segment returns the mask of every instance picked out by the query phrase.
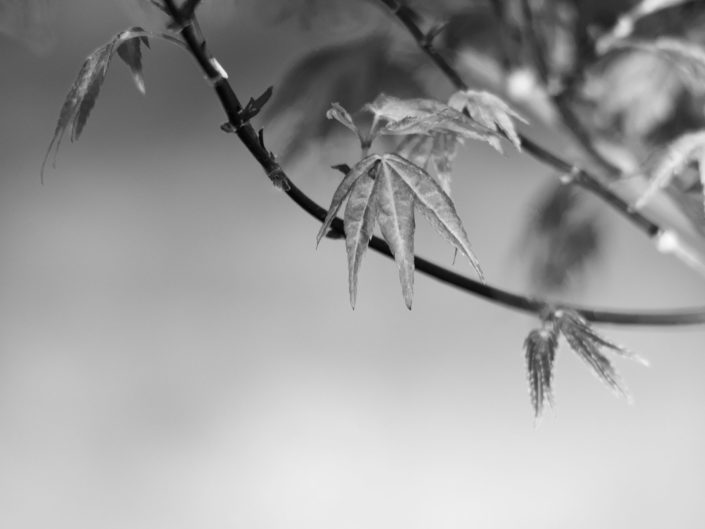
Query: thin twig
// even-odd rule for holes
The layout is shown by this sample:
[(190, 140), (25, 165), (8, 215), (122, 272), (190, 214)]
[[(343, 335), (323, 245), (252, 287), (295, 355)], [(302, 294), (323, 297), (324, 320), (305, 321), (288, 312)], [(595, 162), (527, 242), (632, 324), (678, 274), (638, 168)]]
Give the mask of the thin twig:
[[(415, 257), (415, 265), (417, 270), (439, 281), (498, 304), (520, 311), (537, 314), (551, 307), (574, 310), (591, 322), (621, 325), (642, 325), (657, 326), (688, 325), (705, 323), (705, 307), (670, 311), (640, 311), (636, 310), (616, 311), (598, 309), (590, 307), (550, 302), (539, 298), (532, 298), (478, 282), (419, 257)], [(223, 70), (210, 54), (204, 40), (197, 35), (192, 24), (184, 24), (180, 11), (173, 0), (163, 0), (168, 12), (189, 50), (212, 85), (229, 121), (228, 129), (236, 133), (245, 146), (260, 164), (268, 176), (277, 173), (280, 186), (296, 204), (321, 222), (325, 219), (327, 211), (294, 185), (277, 162), (275, 157), (263, 144), (261, 130), (259, 136), (250, 123), (241, 119), (242, 107)], [(393, 258), (391, 251), (382, 239), (373, 236), (369, 246), (381, 254)], [(340, 234), (344, 233), (344, 222), (336, 217), (330, 227)]]

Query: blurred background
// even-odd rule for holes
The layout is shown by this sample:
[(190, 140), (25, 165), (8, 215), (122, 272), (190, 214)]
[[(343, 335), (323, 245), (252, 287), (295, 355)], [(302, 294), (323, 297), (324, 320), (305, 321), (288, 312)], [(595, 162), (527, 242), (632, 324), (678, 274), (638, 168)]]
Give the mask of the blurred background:
[[(413, 311), (405, 309), (393, 263), (370, 252), (362, 266), (356, 311), (349, 309), (344, 244), (326, 239), (315, 251), (317, 223), (276, 190), (234, 137), (221, 133), (222, 110), (191, 58), (174, 47), (156, 40), (145, 54), (146, 97), (136, 92), (126, 66), (115, 60), (80, 143), (65, 142), (42, 186), (38, 172), (64, 97), (87, 53), (139, 19), (139, 11), (111, 2), (65, 0), (49, 14), (50, 24), (11, 17), (12, 2), (5, 3), (0, 41), (0, 429), (0, 528), (274, 528), (624, 528), (701, 527), (705, 512), (705, 413), (705, 328), (600, 328), (606, 335), (652, 361), (649, 369), (617, 358), (616, 365), (634, 396), (633, 406), (613, 397), (567, 347), (559, 350), (555, 375), (556, 405), (535, 429), (528, 393), (522, 342), (537, 321), (417, 276)], [(502, 157), (485, 145), (471, 144), (458, 155), (453, 196), (490, 283), (525, 292), (532, 290), (520, 241), (538, 193), (553, 177), (544, 167), (511, 151)], [(679, 263), (657, 253), (649, 241), (610, 211), (602, 211), (608, 234), (601, 253), (580, 284), (561, 298), (608, 307), (663, 308), (703, 304), (705, 281)], [(280, 82), (292, 61), (338, 38), (336, 24), (306, 29), (300, 23), (280, 24), (232, 4), (203, 10), (203, 30), (243, 101)], [(353, 160), (352, 137), (291, 161), (291, 178), (326, 205), (340, 177), (327, 166)], [(421, 220), (417, 252), (465, 273), (472, 272)], [(557, 134), (538, 128), (535, 139), (566, 152)], [(275, 151), (284, 141), (275, 128), (268, 136)], [(378, 24), (394, 25), (381, 13)]]

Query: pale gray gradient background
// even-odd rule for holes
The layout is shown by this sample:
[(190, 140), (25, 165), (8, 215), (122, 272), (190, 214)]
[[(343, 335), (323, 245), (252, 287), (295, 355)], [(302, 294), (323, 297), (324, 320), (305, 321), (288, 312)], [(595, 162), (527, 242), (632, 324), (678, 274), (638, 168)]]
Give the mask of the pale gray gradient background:
[[(631, 407), (613, 396), (564, 348), (555, 366), (558, 407), (534, 429), (528, 397), (521, 342), (535, 321), (418, 276), (414, 310), (404, 309), (394, 265), (371, 253), (362, 267), (358, 309), (348, 306), (344, 246), (329, 240), (314, 251), (315, 222), (275, 190), (235, 139), (220, 132), (221, 111), (190, 58), (159, 42), (146, 55), (147, 97), (138, 95), (123, 64), (115, 63), (81, 142), (65, 145), (42, 187), (38, 171), (63, 98), (85, 54), (131, 22), (114, 4), (69, 1), (57, 27), (57, 47), (43, 58), (4, 38), (0, 41), (0, 249), (0, 527), (9, 529), (366, 528), (701, 528), (705, 522), (705, 372), (704, 329), (602, 329), (651, 360), (652, 368), (616, 361), (636, 399)], [(545, 168), (513, 154), (503, 158), (478, 145), (461, 155), (455, 186), (460, 211), (491, 282), (526, 290), (522, 259), (514, 252), (530, 198), (547, 178)], [(612, 306), (664, 307), (703, 303), (704, 281), (660, 254), (632, 228), (611, 214), (608, 254), (575, 299)], [(243, 100), (278, 82), (288, 61), (316, 43), (290, 30), (274, 34), (252, 23), (209, 19), (204, 28)], [(328, 200), (337, 179), (324, 165), (340, 161), (324, 153), (294, 168), (291, 176), (323, 202)], [(418, 245), (422, 253), (449, 264), (453, 253), (423, 226)]]

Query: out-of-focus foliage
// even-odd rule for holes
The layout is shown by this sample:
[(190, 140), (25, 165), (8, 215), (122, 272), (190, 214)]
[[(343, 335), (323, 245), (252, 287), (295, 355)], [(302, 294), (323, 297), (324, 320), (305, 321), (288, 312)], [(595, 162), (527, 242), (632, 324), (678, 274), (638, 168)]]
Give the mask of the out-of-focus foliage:
[(588, 201), (585, 193), (571, 186), (558, 183), (552, 184), (541, 192), (525, 230), (522, 234), (522, 248), (530, 258), (529, 272), (532, 286), (537, 290), (549, 292), (558, 291), (577, 283), (596, 261), (603, 246), (603, 230), (597, 213)]
[[(642, 207), (660, 190), (674, 183), (675, 178), (679, 178), (679, 184), (673, 187), (685, 193), (695, 190), (702, 193), (705, 167), (705, 131), (702, 130), (684, 134), (671, 143), (660, 158), (654, 168), (651, 177), (651, 181), (649, 186), (639, 199), (636, 206)], [(686, 170), (691, 166), (699, 176), (698, 180), (694, 182), (687, 178), (693, 174), (686, 174)]]
[(265, 122), (272, 125), (274, 131), (284, 132), (288, 139), (278, 156), (285, 163), (304, 153), (307, 147), (328, 138), (339, 130), (331, 121), (326, 119), (326, 112), (331, 102), (335, 101), (352, 112), (355, 117), (359, 117), (362, 106), (375, 98), (380, 91), (402, 97), (416, 97), (423, 94), (424, 89), (408, 66), (396, 62), (386, 51), (389, 45), (388, 38), (383, 35), (372, 35), (363, 39), (332, 46), (313, 52), (294, 65), (286, 76), (277, 84), (274, 94), (263, 115)]

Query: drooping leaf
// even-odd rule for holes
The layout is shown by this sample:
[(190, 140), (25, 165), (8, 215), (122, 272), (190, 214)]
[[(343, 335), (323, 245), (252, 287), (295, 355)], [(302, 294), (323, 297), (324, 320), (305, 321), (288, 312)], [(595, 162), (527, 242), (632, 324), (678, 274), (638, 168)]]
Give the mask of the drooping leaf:
[(705, 131), (702, 130), (685, 134), (676, 139), (666, 150), (654, 169), (649, 185), (637, 201), (635, 206), (639, 208), (644, 206), (659, 190), (664, 188), (670, 183), (692, 163), (697, 163), (702, 182), (704, 181), (705, 167)]
[(608, 340), (595, 331), (587, 321), (577, 312), (564, 309), (548, 309), (541, 314), (542, 328), (531, 331), (524, 344), (526, 355), (531, 401), (537, 418), (541, 415), (545, 404), (553, 405), (552, 381), (553, 377), (553, 367), (559, 336), (563, 337), (574, 352), (590, 367), (591, 371), (617, 395), (629, 398), (629, 394), (611, 362), (602, 351), (608, 350), (627, 358), (648, 366), (648, 362), (629, 350)]
[[(471, 90), (462, 90), (456, 92), (450, 97), (449, 106), (459, 111), (467, 111), (471, 118), (490, 130), (496, 131), (505, 136), (514, 146), (517, 150), (521, 151), (521, 142), (514, 125), (513, 118), (525, 123), (529, 122), (498, 97), (488, 92)], [(501, 147), (493, 137), (496, 149), (501, 151)]]
[[(145, 87), (143, 75), (141, 44), (149, 48), (149, 40), (147, 36), (139, 36), (134, 38), (123, 41), (117, 47), (117, 52), (119, 56), (128, 66), (132, 73), (135, 84), (138, 90), (143, 94), (145, 93)], [(145, 31), (142, 28), (136, 27), (131, 30), (141, 32)]]
[(348, 171), (335, 193), (326, 218), (317, 236), (318, 242), (326, 234), (332, 220), (346, 197), (348, 201), (345, 209), (344, 224), (348, 257), (349, 285), (351, 304), (355, 306), (357, 290), (357, 280), (360, 264), (375, 225), (379, 224), (382, 235), (388, 244), (397, 264), (404, 300), (407, 307), (411, 308), (413, 294), (415, 207), (422, 212), (441, 235), (468, 258), (482, 280), (483, 275), (452, 201), (434, 178), (421, 168), (396, 154), (389, 153), (382, 155), (370, 155), (364, 158)]
[(389, 165), (383, 163), (378, 173), (377, 206), (378, 221), (383, 237), (388, 244), (393, 254), (399, 270), (399, 277), (406, 306), (410, 309), (412, 304), (414, 277), (414, 233), (415, 229), (414, 208), (414, 198), (409, 188), (391, 172)]
[(363, 255), (367, 248), (375, 226), (377, 205), (373, 195), (377, 182), (378, 169), (364, 173), (355, 181), (349, 194), (344, 216), (346, 239), (346, 247), (348, 258), (349, 286), (350, 303), (353, 309), (355, 308), (357, 291), (358, 274)]
[(63, 104), (57, 124), (51, 141), (44, 158), (41, 170), (42, 178), (48, 159), (52, 152), (56, 155), (64, 136), (68, 131), (71, 141), (78, 140), (97, 99), (103, 82), (106, 76), (112, 58), (121, 45), (134, 39), (141, 39), (146, 38), (145, 32), (137, 27), (116, 34), (110, 41), (92, 52), (84, 62)]
[(332, 221), (342, 204), (349, 194), (354, 184), (360, 176), (369, 171), (371, 167), (381, 159), (379, 155), (373, 154), (364, 158), (356, 164), (353, 168), (349, 169), (334, 193), (327, 215), (317, 235), (316, 244), (318, 245), (330, 226)]
[(473, 252), (466, 232), (456, 211), (452, 200), (443, 190), (439, 184), (424, 170), (396, 154), (385, 154), (382, 158), (382, 163), (388, 166), (409, 188), (414, 196), (416, 204), (439, 233), (468, 259), (480, 278), (484, 280), (484, 275), (481, 269), (479, 262)]
[(553, 322), (549, 322), (540, 329), (532, 330), (527, 337), (524, 344), (531, 401), (536, 419), (540, 417), (546, 404), (553, 407), (553, 393), (552, 389), (553, 367), (558, 341), (558, 328)]
[(582, 316), (573, 311), (563, 310), (557, 310), (554, 315), (561, 333), (575, 353), (587, 363), (597, 377), (601, 380), (616, 394), (630, 399), (629, 393), (608, 358), (602, 353), (601, 349), (608, 349), (620, 355), (637, 361), (643, 364), (648, 365), (645, 361), (632, 352), (604, 338), (594, 331)]

